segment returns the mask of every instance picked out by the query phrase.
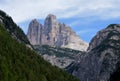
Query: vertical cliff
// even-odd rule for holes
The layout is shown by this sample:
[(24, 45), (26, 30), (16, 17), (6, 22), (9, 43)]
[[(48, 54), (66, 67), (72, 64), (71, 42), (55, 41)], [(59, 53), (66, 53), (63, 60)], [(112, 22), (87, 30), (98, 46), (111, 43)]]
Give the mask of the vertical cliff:
[(57, 20), (56, 16), (51, 14), (49, 14), (46, 18), (44, 24), (44, 26), (41, 25), (38, 21), (34, 20), (32, 20), (30, 24), (28, 29), (28, 33), (27, 36), (32, 45), (47, 45), (54, 46), (63, 47), (70, 48), (83, 51), (87, 51), (86, 50), (88, 46), (88, 44), (82, 40), (80, 38), (70, 27), (63, 23), (59, 23)]
[(27, 36), (32, 45), (36, 45), (40, 44), (41, 45), (42, 40), (41, 42), (42, 38), (41, 40), (42, 36), (42, 30), (43, 26), (35, 19), (30, 22), (28, 31)]

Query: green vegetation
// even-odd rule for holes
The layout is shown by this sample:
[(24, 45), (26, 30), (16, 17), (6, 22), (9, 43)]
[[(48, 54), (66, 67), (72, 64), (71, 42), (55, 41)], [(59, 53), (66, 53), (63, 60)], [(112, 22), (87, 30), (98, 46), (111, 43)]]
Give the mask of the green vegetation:
[(31, 50), (23, 44), (17, 43), (19, 42), (11, 37), (11, 36), (1, 24), (0, 27), (0, 81), (79, 81), (72, 76), (60, 69), (56, 67), (51, 66), (48, 62), (44, 61), (43, 58), (39, 57), (41, 56), (35, 53), (35, 52)]
[[(100, 45), (93, 49), (94, 50), (98, 50), (98, 52), (101, 52), (108, 49), (109, 48), (116, 50), (119, 50), (120, 48), (120, 39), (116, 40), (111, 38), (114, 37), (115, 37), (115, 36), (119, 38), (120, 38), (120, 32), (113, 30), (115, 31), (109, 31), (109, 34), (107, 35), (107, 39), (103, 40)], [(115, 24), (109, 26), (113, 29), (114, 29), (114, 27), (113, 25)], [(112, 26), (113, 26), (113, 27), (112, 27)]]
[(72, 63), (64, 69), (66, 70), (66, 71), (72, 74), (74, 72), (72, 71), (77, 71), (79, 68), (79, 64), (74, 62)]
[(78, 54), (83, 54), (83, 52), (81, 51), (71, 49), (67, 48), (56, 47), (52, 47), (48, 45), (41, 45), (43, 46), (36, 45), (35, 47), (34, 45), (34, 50), (38, 53), (43, 55), (46, 54), (50, 55), (54, 55), (58, 57), (68, 57), (72, 59), (75, 59)]
[(26, 36), (20, 27), (16, 25), (10, 16), (9, 16), (4, 12), (0, 10), (0, 17), (2, 20), (4, 26), (7, 30), (15, 39), (19, 40), (19, 42), (26, 44), (30, 44)]

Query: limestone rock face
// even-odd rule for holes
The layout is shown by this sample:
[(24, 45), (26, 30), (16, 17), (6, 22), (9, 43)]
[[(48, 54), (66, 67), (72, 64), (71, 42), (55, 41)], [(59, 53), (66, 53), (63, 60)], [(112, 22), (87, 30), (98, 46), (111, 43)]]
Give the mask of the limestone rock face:
[(84, 53), (84, 52), (77, 50), (70, 49), (68, 48), (54, 47), (47, 45), (36, 45), (38, 46), (33, 46), (35, 51), (42, 56), (45, 60), (49, 62), (53, 65), (63, 69), (70, 65), (70, 64), (80, 58), (78, 57), (85, 54)]
[(68, 66), (68, 65), (74, 61), (75, 60), (70, 59), (66, 57), (62, 57), (62, 58), (54, 56), (50, 56), (46, 54), (47, 55), (43, 55), (43, 57), (46, 61), (50, 62), (53, 66), (56, 66), (63, 69)]
[(35, 19), (30, 22), (28, 31), (27, 36), (32, 45), (36, 45), (41, 44), (42, 32), (42, 28), (43, 28), (41, 24)]
[(82, 40), (80, 38), (71, 28), (63, 23), (59, 23), (57, 20), (55, 15), (49, 14), (46, 18), (44, 24), (44, 26), (42, 26), (39, 22), (35, 20), (31, 21), (31, 23), (30, 23), (27, 36), (32, 45), (46, 45), (55, 46), (62, 47), (71, 48), (77, 50), (86, 51), (88, 46), (88, 44)]
[[(109, 81), (111, 77), (112, 74), (119, 70), (120, 70), (120, 25), (118, 24), (112, 24), (110, 25), (106, 28), (97, 33), (97, 34), (92, 40), (88, 49), (89, 50), (88, 52), (83, 58), (80, 63), (77, 64), (77, 68), (72, 71), (72, 74), (76, 76), (82, 80), (80, 81)], [(119, 78), (118, 76), (117, 78)]]
[[(110, 31), (113, 31), (113, 29), (112, 28), (107, 28), (100, 31), (97, 33), (97, 35), (91, 40), (90, 45), (89, 45), (88, 50), (90, 51), (92, 49), (98, 46), (98, 45), (100, 45), (100, 44), (103, 40), (106, 39), (109, 33), (110, 33)], [(116, 26), (119, 26), (119, 25), (112, 25), (115, 28), (115, 30), (117, 30), (120, 31), (119, 27), (116, 27)], [(114, 36), (114, 39), (116, 36)], [(115, 26), (115, 27), (114, 26)], [(117, 39), (117, 38), (116, 38)]]
[(57, 41), (59, 32), (59, 26), (57, 21), (56, 16), (55, 16), (51, 14), (49, 14), (46, 18), (45, 20), (43, 33), (43, 37), (42, 44), (46, 45), (50, 45), (54, 46), (55, 45), (56, 46), (55, 42)]

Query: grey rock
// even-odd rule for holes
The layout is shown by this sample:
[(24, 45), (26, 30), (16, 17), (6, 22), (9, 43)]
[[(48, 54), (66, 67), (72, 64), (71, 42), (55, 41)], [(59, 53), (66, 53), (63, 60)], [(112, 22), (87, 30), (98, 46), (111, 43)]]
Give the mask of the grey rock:
[(73, 62), (76, 61), (79, 56), (84, 53), (84, 52), (76, 50), (74, 50), (67, 48), (53, 47), (48, 45), (44, 45), (40, 46), (36, 45), (38, 46), (34, 46), (34, 50), (39, 54), (47, 61), (51, 63), (52, 65), (57, 66), (60, 68), (65, 68)]
[(36, 45), (40, 44), (41, 45), (42, 40), (41, 42), (42, 34), (42, 30), (43, 26), (35, 19), (30, 22), (28, 31), (27, 36), (29, 40), (32, 45)]
[(51, 14), (50, 14), (46, 17), (44, 25), (43, 35), (42, 40), (43, 38), (42, 43), (43, 45), (47, 45), (56, 46), (55, 42), (57, 41), (59, 33), (59, 26), (57, 21), (56, 16), (55, 16)]
[(71, 28), (63, 23), (63, 24), (58, 22), (56, 18), (57, 17), (51, 14), (50, 14), (46, 17), (45, 22), (43, 27), (39, 22), (35, 20), (31, 21), (31, 23), (30, 23), (27, 36), (32, 45), (45, 45), (56, 46), (69, 48), (78, 50), (85, 51), (87, 50), (88, 44), (82, 40), (80, 38)]
[(42, 55), (45, 60), (49, 62), (54, 66), (56, 66), (60, 68), (64, 68), (63, 69), (73, 62), (74, 60), (67, 57), (57, 57), (54, 55), (50, 56), (52, 55), (45, 54), (43, 55)]
[(1, 15), (0, 18), (0, 23), (3, 23), (2, 19), (3, 20), (2, 16)]
[[(117, 30), (120, 31), (119, 27), (116, 27), (120, 25), (116, 25), (109, 28), (107, 28), (100, 31), (99, 31), (95, 37), (91, 40), (90, 44), (89, 44), (88, 51), (89, 51), (94, 48), (101, 44), (102, 41), (107, 38), (106, 38), (110, 32), (111, 31)], [(114, 27), (112, 28), (112, 27)], [(114, 28), (114, 29), (113, 29)], [(115, 37), (115, 36), (114, 37)]]
[(75, 77), (76, 76), (82, 80), (80, 81), (109, 81), (112, 74), (117, 71), (120, 67), (120, 25), (116, 24), (111, 24), (113, 25), (110, 25), (106, 28), (97, 33), (97, 35), (93, 38), (91, 42), (88, 50), (89, 50), (88, 52), (81, 61), (82, 62), (78, 63), (77, 69), (74, 69), (72, 73)]

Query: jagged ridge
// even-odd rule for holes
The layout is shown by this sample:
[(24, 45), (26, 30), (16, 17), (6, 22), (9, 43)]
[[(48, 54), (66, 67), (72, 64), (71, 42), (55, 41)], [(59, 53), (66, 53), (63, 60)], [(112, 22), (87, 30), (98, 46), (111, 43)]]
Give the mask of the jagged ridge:
[(70, 48), (83, 51), (87, 51), (86, 50), (88, 46), (88, 44), (79, 38), (79, 36), (68, 26), (63, 23), (63, 24), (58, 22), (56, 18), (57, 17), (51, 14), (49, 14), (46, 18), (44, 24), (44, 26), (41, 25), (38, 21), (34, 20), (31, 21), (29, 27), (27, 36), (32, 45), (45, 45), (56, 46)]

